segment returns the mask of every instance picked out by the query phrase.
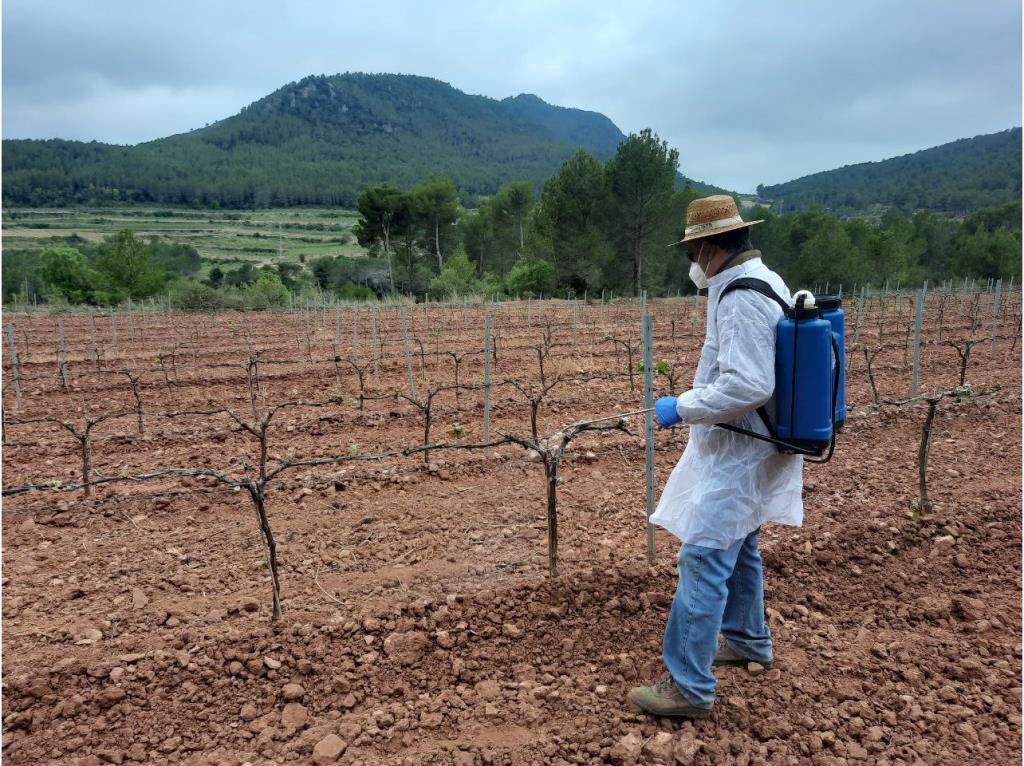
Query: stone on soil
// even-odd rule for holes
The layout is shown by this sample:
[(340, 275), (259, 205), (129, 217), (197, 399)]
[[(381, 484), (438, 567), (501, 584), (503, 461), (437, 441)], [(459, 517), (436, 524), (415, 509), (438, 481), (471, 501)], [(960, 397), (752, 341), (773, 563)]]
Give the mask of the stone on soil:
[(281, 722), (284, 727), (296, 729), (299, 728), (307, 722), (308, 716), (308, 711), (301, 703), (295, 702), (290, 702), (285, 705), (281, 715)]
[(329, 734), (318, 742), (314, 747), (313, 752), (313, 760), (315, 764), (330, 764), (336, 762), (348, 745), (339, 737), (335, 734)]

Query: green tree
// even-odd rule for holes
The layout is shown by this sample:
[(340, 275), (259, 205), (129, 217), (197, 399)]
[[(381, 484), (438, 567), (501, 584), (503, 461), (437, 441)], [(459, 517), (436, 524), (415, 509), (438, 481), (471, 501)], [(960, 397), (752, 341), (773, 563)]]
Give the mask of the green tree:
[(972, 234), (965, 233), (956, 239), (954, 245), (952, 265), (958, 275), (997, 279), (1007, 279), (1012, 276), (1019, 281), (1021, 277), (1021, 234), (1001, 226), (992, 231), (983, 228), (977, 230)]
[(542, 295), (551, 295), (556, 287), (554, 267), (546, 261), (534, 259), (521, 260), (513, 266), (506, 278), (506, 291), (509, 295), (523, 297), (536, 297)]
[(2, 266), (2, 278), (0, 278), (4, 303), (14, 300), (19, 300), (31, 302), (33, 296), (44, 297), (48, 289), (45, 281), (39, 273), (39, 257), (38, 250), (13, 250), (5, 247), (0, 262)]
[(602, 163), (582, 149), (570, 159), (563, 163), (558, 173), (545, 183), (531, 236), (535, 240), (544, 240), (548, 245), (558, 285), (570, 287), (580, 294), (586, 289), (596, 289), (604, 283), (604, 274), (614, 255), (606, 234), (604, 215), (608, 207), (608, 194)]
[(454, 182), (449, 177), (432, 177), (413, 189), (411, 203), (414, 216), (417, 222), (423, 248), (431, 250), (436, 254), (439, 272), (443, 264), (442, 254), (450, 251), (454, 243), (456, 233), (453, 226), (458, 218), (459, 209), (458, 190)]
[(802, 244), (796, 266), (797, 284), (812, 287), (817, 284), (826, 284), (837, 285), (845, 282), (849, 286), (864, 279), (863, 261), (855, 249), (845, 229), (837, 218), (828, 215), (821, 223), (816, 232)]
[(606, 168), (606, 177), (611, 200), (608, 221), (611, 235), (617, 246), (619, 257), (632, 264), (632, 288), (635, 295), (639, 295), (643, 283), (645, 254), (653, 247), (663, 247), (672, 223), (669, 219), (670, 203), (678, 168), (678, 153), (649, 129), (645, 129), (639, 134), (632, 134), (621, 144)]
[(231, 270), (224, 275), (224, 282), (229, 285), (238, 287), (252, 283), (258, 278), (259, 274), (258, 270), (250, 263), (244, 263), (236, 269)]
[(324, 256), (314, 260), (310, 267), (315, 284), (325, 290), (335, 291), (350, 283), (367, 287), (376, 295), (388, 292), (390, 281), (386, 263), (379, 258), (367, 257), (353, 258), (342, 256)]
[(309, 267), (317, 286), (322, 289), (329, 289), (336, 286), (333, 276), (335, 270), (336, 257), (326, 256), (322, 256), (315, 259), (311, 262)]
[(224, 278), (224, 274), (223, 270), (216, 266), (215, 266), (210, 269), (206, 284), (213, 288), (217, 288), (221, 286)]
[(280, 276), (274, 271), (267, 269), (260, 271), (259, 275), (255, 282), (247, 286), (245, 290), (246, 299), (250, 306), (257, 309), (266, 309), (288, 305), (290, 293), (281, 280)]
[(925, 243), (920, 265), (926, 277), (932, 280), (941, 280), (949, 269), (950, 264), (952, 241), (960, 228), (957, 222), (926, 211), (921, 211), (914, 215), (912, 220), (915, 231), (915, 239)]
[(460, 243), (443, 266), (439, 275), (432, 280), (428, 291), (431, 297), (437, 299), (446, 299), (475, 292), (479, 286), (476, 277), (475, 268), (469, 259), (464, 246)]
[(792, 233), (795, 215), (777, 215), (769, 210), (758, 210), (757, 219), (764, 219), (763, 223), (750, 228), (750, 235), (753, 246), (761, 251), (766, 264), (775, 270), (790, 284), (795, 284), (796, 270), (796, 263), (800, 250), (799, 245), (794, 245)]
[(467, 211), (459, 219), (458, 230), (470, 260), (475, 262), (477, 269), (477, 274), (482, 277), (487, 269), (493, 269), (497, 262), (491, 258), (494, 240), (493, 227), (493, 218), (489, 201), (485, 200), (473, 211)]
[(899, 212), (890, 210), (886, 212), (878, 226), (873, 230), (866, 244), (867, 262), (870, 268), (870, 272), (879, 283), (900, 281), (906, 284), (919, 283), (923, 278), (920, 262), (927, 244), (916, 237), (916, 232), (913, 225), (908, 218)]
[(664, 243), (654, 242), (645, 260), (645, 270), (647, 274), (647, 283), (651, 288), (664, 290), (668, 295), (676, 291), (690, 293), (696, 289), (688, 276), (690, 263), (681, 247), (667, 247), (668, 243), (680, 240), (684, 233), (687, 208), (690, 202), (703, 195), (688, 181), (684, 188), (674, 190), (668, 201), (668, 207), (664, 215), (665, 226)]
[(408, 233), (412, 223), (412, 213), (409, 196), (406, 192), (384, 183), (384, 185), (367, 187), (358, 197), (357, 206), (360, 218), (353, 229), (359, 244), (367, 248), (374, 254), (382, 250), (386, 258), (391, 291), (395, 292), (395, 283), (393, 261), (393, 240), (404, 233)]
[(466, 211), (459, 220), (458, 230), (471, 261), (476, 262), (478, 275), (483, 276), (488, 270), (502, 275), (507, 274), (511, 265), (525, 256), (529, 245), (527, 235), (530, 224), (530, 217), (535, 205), (533, 188), (530, 182), (518, 181), (504, 185), (492, 196), (481, 201), (475, 211)]
[(495, 227), (511, 230), (513, 237), (518, 234), (517, 256), (521, 257), (525, 247), (525, 230), (527, 218), (535, 204), (534, 185), (529, 181), (514, 181), (502, 186), (491, 201), (491, 205)]
[(50, 287), (51, 291), (74, 305), (90, 302), (97, 280), (97, 275), (88, 266), (85, 256), (76, 249), (67, 247), (54, 247), (46, 250), (41, 254), (39, 271), (40, 275)]
[(101, 303), (118, 302), (126, 297), (143, 298), (155, 294), (166, 282), (166, 274), (153, 264), (150, 251), (145, 243), (136, 238), (133, 231), (126, 229), (104, 240), (93, 265), (98, 275), (98, 287), (94, 293)]
[(282, 262), (275, 265), (276, 269), (281, 281), (289, 291), (295, 291), (299, 288), (298, 278), (303, 272), (303, 267), (299, 264), (292, 262)]
[(157, 267), (168, 273), (183, 276), (191, 276), (197, 274), (201, 268), (202, 262), (199, 252), (191, 245), (175, 242), (171, 242), (152, 236), (149, 241), (148, 246), (152, 262)]
[(523, 258), (526, 253), (526, 234), (530, 214), (535, 205), (534, 185), (528, 181), (514, 181), (502, 186), (495, 195), (488, 200), (484, 210), (490, 221), (490, 256), (499, 273), (506, 274), (512, 264)]

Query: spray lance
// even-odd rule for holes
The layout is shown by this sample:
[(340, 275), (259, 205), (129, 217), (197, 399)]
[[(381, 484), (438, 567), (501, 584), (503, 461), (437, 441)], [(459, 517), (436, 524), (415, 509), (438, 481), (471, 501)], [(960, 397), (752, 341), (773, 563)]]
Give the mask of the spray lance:
[(585, 421), (577, 421), (572, 424), (573, 427), (577, 426), (586, 425), (612, 420), (617, 420), (624, 419), (631, 416), (644, 414), (651, 411), (656, 411), (658, 407), (650, 407), (652, 408), (647, 408), (594, 419)]

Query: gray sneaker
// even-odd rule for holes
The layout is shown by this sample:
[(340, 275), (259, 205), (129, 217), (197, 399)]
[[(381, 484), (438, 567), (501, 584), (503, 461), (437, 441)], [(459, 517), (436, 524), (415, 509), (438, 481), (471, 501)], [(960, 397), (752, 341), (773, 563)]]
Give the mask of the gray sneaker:
[(712, 666), (741, 666), (745, 667), (749, 662), (756, 662), (761, 665), (767, 670), (772, 670), (774, 663), (773, 659), (766, 662), (745, 657), (737, 653), (731, 648), (727, 642), (724, 642), (715, 655)]
[(713, 703), (707, 706), (694, 704), (688, 701), (675, 684), (670, 675), (667, 675), (652, 686), (636, 687), (630, 690), (628, 697), (629, 701), (646, 712), (656, 716), (676, 717), (692, 719), (704, 719), (711, 716), (713, 708)]

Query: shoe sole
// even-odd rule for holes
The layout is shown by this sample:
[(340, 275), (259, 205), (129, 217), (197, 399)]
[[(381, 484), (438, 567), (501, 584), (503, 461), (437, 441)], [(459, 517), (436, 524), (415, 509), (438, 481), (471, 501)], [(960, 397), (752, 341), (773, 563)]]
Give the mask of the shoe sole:
[(766, 671), (772, 670), (774, 666), (774, 662), (766, 664), (755, 660), (740, 659), (734, 660), (717, 660), (717, 659), (712, 662), (713, 667), (717, 666), (736, 667), (745, 667), (752, 662), (762, 665)]
[(686, 712), (666, 713), (652, 713), (660, 717), (679, 718), (683, 718), (693, 720), (703, 720), (711, 717), (712, 713), (712, 709), (692, 708)]
[(684, 711), (668, 712), (651, 709), (630, 698), (629, 702), (642, 711), (650, 715), (661, 717), (695, 719), (708, 719), (712, 714), (714, 708), (706, 708), (692, 707), (688, 708)]

